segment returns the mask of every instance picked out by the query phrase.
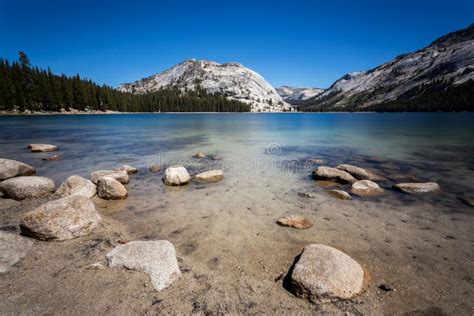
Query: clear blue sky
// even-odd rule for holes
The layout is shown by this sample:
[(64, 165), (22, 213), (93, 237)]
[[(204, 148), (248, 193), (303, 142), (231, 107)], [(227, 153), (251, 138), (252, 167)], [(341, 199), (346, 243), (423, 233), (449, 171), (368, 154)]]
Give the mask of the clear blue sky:
[(364, 1), (243, 1), (154, 1), (26, 0), (0, 0), (0, 58), (16, 59), (18, 50), (25, 50), (34, 65), (42, 67), (50, 66), (55, 73), (78, 74), (98, 82), (116, 86), (121, 83), (133, 81), (166, 69), (188, 58), (207, 59), (219, 62), (236, 61), (259, 72), (274, 86), (283, 85), (326, 87), (347, 72), (369, 69), (400, 54), (422, 48), (441, 35), (465, 27), (474, 22), (474, 0), (426, 1), (396, 1), (392, 0)]

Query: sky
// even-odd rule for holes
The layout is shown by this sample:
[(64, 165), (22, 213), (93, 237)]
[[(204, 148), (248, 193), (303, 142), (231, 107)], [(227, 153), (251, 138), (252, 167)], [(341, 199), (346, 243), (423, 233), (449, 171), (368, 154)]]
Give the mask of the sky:
[(238, 0), (232, 1), (154, 1), (28, 0), (0, 0), (0, 58), (15, 60), (20, 49), (27, 53), (33, 65), (45, 68), (50, 66), (54, 73), (72, 75), (77, 73), (100, 84), (104, 83), (116, 87), (121, 83), (134, 81), (162, 71), (189, 58), (212, 60), (221, 63), (233, 61), (241, 63), (259, 73), (275, 87), (282, 85), (319, 87), (326, 88), (346, 73), (370, 69), (403, 53), (414, 51), (428, 45), (438, 37), (474, 23), (474, 0), (419, 1), (415, 0), (343, 1), (281, 1)]

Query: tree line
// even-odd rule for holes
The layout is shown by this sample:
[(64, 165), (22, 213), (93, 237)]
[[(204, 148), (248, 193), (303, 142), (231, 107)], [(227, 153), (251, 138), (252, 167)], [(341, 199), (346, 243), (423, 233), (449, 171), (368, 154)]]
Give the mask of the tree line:
[(250, 111), (250, 106), (242, 102), (227, 99), (224, 95), (210, 94), (200, 88), (193, 91), (182, 91), (176, 88), (170, 88), (146, 94), (136, 94), (121, 92), (107, 85), (99, 85), (88, 79), (81, 78), (78, 74), (74, 76), (54, 75), (49, 67), (47, 70), (32, 66), (28, 57), (24, 52), (19, 52), (19, 60), (11, 62), (5, 59), (0, 59), (0, 110), (7, 111), (57, 111), (74, 109), (84, 111), (92, 110), (130, 112), (245, 112)]

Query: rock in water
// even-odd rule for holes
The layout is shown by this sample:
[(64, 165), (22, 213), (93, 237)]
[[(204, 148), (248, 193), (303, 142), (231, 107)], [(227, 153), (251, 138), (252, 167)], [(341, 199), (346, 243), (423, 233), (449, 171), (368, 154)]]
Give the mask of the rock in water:
[(303, 216), (299, 215), (290, 215), (283, 218), (280, 218), (277, 222), (279, 225), (291, 227), (301, 229), (307, 229), (313, 226), (313, 225), (308, 219)]
[(364, 272), (361, 266), (348, 255), (337, 249), (327, 246), (319, 244), (312, 244), (305, 247), (291, 274), (291, 287), (295, 294), (300, 297), (307, 298), (311, 301), (317, 303), (340, 299), (349, 299), (361, 291), (363, 286)]
[(166, 169), (163, 179), (163, 180), (166, 185), (172, 186), (176, 186), (186, 184), (191, 180), (190, 176), (187, 170), (182, 166), (171, 166)]
[(116, 247), (106, 255), (109, 267), (122, 267), (143, 272), (149, 275), (154, 287), (158, 292), (168, 287), (181, 276), (176, 256), (175, 247), (169, 241), (163, 240), (157, 241), (133, 241)]
[(438, 184), (433, 182), (429, 182), (425, 183), (401, 183), (394, 185), (394, 189), (395, 188), (406, 193), (415, 194), (420, 193), (424, 193), (435, 192), (440, 191), (440, 188)]
[(94, 204), (87, 198), (83, 196), (69, 196), (43, 204), (34, 210), (29, 212), (24, 215), (21, 221), (20, 226), (22, 234), (41, 240), (49, 241), (50, 240), (55, 240), (59, 241), (71, 239), (91, 233), (97, 227), (101, 220), (100, 216), (96, 210)]
[(341, 190), (328, 190), (327, 192), (332, 196), (339, 199), (346, 200), (350, 200), (352, 199), (350, 195), (350, 194), (345, 191)]
[(63, 159), (63, 156), (61, 155), (53, 155), (51, 156), (50, 156), (42, 158), (42, 160), (49, 161), (58, 161)]
[(79, 195), (89, 198), (93, 197), (96, 193), (96, 185), (91, 181), (80, 176), (76, 175), (72, 175), (67, 178), (56, 191), (56, 195), (62, 197)]
[(369, 175), (367, 171), (365, 169), (355, 166), (348, 164), (341, 164), (336, 167), (337, 169), (345, 171), (352, 175), (354, 177), (360, 180), (369, 179)]
[(381, 188), (376, 183), (369, 180), (361, 180), (352, 184), (351, 191), (354, 194), (361, 196), (375, 196), (380, 195), (384, 193), (384, 190)]
[(469, 206), (474, 207), (474, 198), (460, 197), (462, 198), (460, 198), (462, 202)]
[(47, 144), (30, 144), (26, 147), (28, 148), (32, 151), (30, 152), (47, 152), (56, 151), (58, 148), (58, 146)]
[(35, 168), (31, 166), (18, 161), (7, 159), (0, 158), (0, 181), (1, 181), (18, 176), (27, 176), (35, 174)]
[(208, 183), (211, 182), (218, 182), (222, 180), (223, 180), (224, 176), (223, 175), (223, 171), (221, 170), (211, 170), (204, 172), (200, 173), (195, 176), (195, 180), (198, 182)]
[(98, 180), (97, 187), (97, 193), (100, 198), (107, 199), (117, 200), (118, 199), (125, 199), (128, 194), (127, 189), (118, 181), (113, 178), (109, 177), (103, 177)]
[(21, 236), (17, 234), (0, 231), (0, 273), (6, 272), (9, 268), (26, 256), (30, 249), (33, 243), (30, 239)]
[(193, 158), (206, 158), (207, 156), (207, 155), (201, 152), (199, 152), (195, 154), (194, 153)]
[(129, 177), (127, 172), (123, 170), (99, 170), (91, 173), (91, 179), (93, 183), (97, 184), (98, 180), (103, 177), (107, 176), (115, 179), (118, 181), (123, 184), (127, 184), (129, 181)]
[(334, 181), (345, 183), (351, 183), (356, 182), (356, 179), (350, 174), (342, 170), (341, 170), (334, 168), (322, 166), (320, 166), (313, 171), (313, 176), (317, 178), (318, 179)]
[(153, 163), (150, 167), (150, 171), (154, 173), (157, 173), (161, 171), (161, 165), (157, 163)]
[(22, 200), (28, 198), (32, 198), (43, 197), (48, 195), (54, 192), (55, 186), (54, 181), (48, 178), (35, 176), (21, 176), (19, 177), (11, 178), (0, 183), (0, 189), (6, 197), (11, 198), (17, 200)]
[(116, 169), (118, 171), (124, 171), (128, 173), (126, 174), (131, 174), (139, 172), (138, 171), (138, 169), (129, 165), (124, 165)]

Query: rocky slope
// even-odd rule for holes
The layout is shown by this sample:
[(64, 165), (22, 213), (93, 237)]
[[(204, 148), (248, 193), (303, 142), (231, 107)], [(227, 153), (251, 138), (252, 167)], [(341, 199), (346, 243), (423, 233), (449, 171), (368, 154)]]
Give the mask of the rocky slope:
[(324, 92), (324, 89), (307, 87), (295, 87), (285, 86), (281, 86), (275, 89), (285, 101), (291, 104), (298, 104), (298, 102), (303, 101), (316, 96)]
[(285, 102), (277, 92), (262, 76), (238, 63), (230, 63), (220, 64), (211, 61), (190, 59), (183, 62), (163, 72), (135, 82), (121, 85), (118, 89), (123, 92), (129, 92), (139, 94), (143, 94), (149, 92), (153, 92), (168, 88), (177, 88), (183, 91), (183, 92), (200, 88), (211, 94), (216, 93), (225, 95), (229, 99), (240, 101), (251, 105), (251, 112), (271, 112), (292, 111), (292, 106)]
[[(459, 98), (461, 90), (457, 88), (462, 87), (462, 93), (472, 94), (474, 78), (474, 23), (468, 28), (448, 34), (436, 40), (427, 47), (418, 51), (398, 56), (393, 60), (367, 71), (348, 73), (331, 85), (331, 87), (322, 93), (305, 101), (301, 106), (301, 110), (336, 110), (340, 109), (361, 110), (375, 108), (383, 110), (385, 104), (392, 105), (396, 102), (403, 102), (404, 106), (411, 106), (415, 103), (431, 102), (430, 98), (436, 100), (435, 96), (445, 96), (442, 91), (452, 92), (452, 97), (445, 99), (463, 103), (463, 107), (474, 105), (465, 97)], [(422, 97), (423, 101), (416, 101)], [(438, 110), (434, 108), (430, 110)]]

